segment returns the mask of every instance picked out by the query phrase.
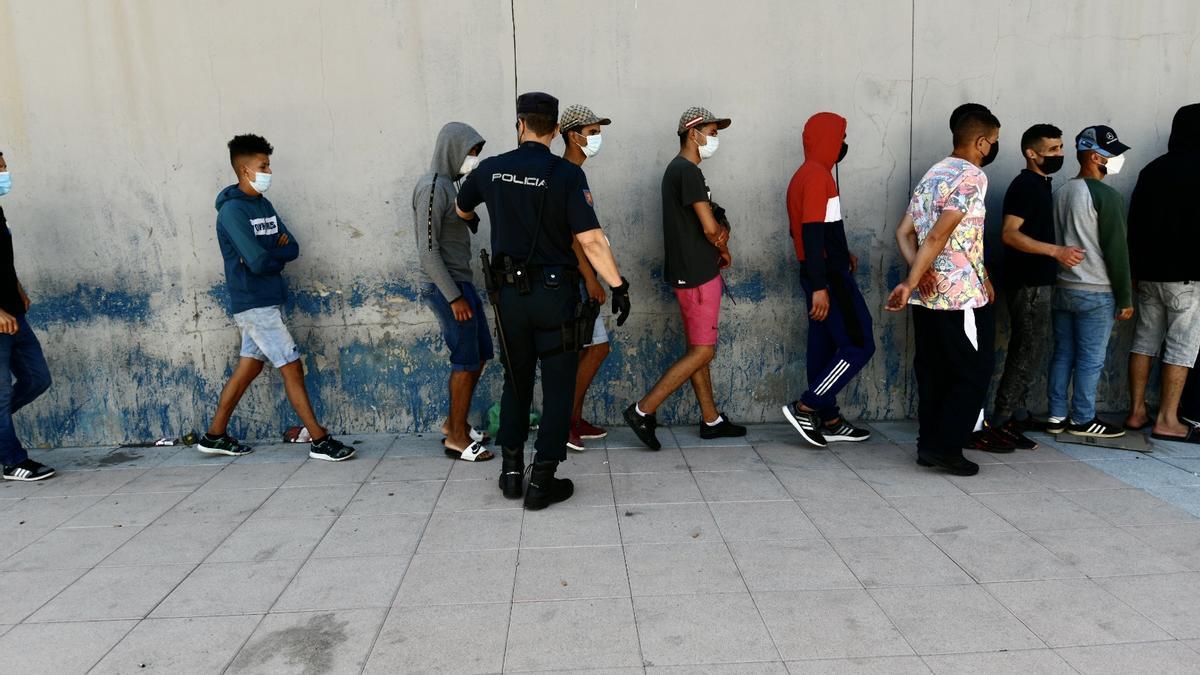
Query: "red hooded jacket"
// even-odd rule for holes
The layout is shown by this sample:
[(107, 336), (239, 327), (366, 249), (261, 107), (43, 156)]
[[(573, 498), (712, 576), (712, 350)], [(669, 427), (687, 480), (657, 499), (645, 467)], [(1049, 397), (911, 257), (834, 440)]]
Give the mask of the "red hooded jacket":
[(826, 274), (828, 270), (849, 271), (849, 253), (841, 213), (840, 197), (832, 171), (838, 160), (847, 127), (847, 119), (830, 112), (822, 112), (814, 115), (806, 122), (803, 133), (805, 161), (794, 174), (788, 186), (786, 199), (792, 237), (797, 258), (802, 264), (803, 272), (812, 283), (813, 291), (827, 288)]

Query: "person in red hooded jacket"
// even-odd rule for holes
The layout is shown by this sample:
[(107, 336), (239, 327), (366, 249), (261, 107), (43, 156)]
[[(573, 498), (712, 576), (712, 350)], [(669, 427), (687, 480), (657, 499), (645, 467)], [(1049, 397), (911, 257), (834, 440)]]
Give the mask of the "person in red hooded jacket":
[(857, 267), (857, 258), (849, 251), (843, 223), (838, 185), (832, 173), (834, 167), (846, 155), (846, 119), (830, 111), (814, 114), (806, 123), (803, 132), (804, 162), (790, 180), (786, 197), (791, 236), (800, 266), (800, 279), (810, 311), (807, 350), (808, 387), (800, 399), (783, 407), (783, 413), (806, 441), (822, 448), (829, 442), (868, 440), (870, 435), (867, 430), (855, 427), (842, 417), (836, 401), (837, 395), (871, 358), (875, 350), (870, 313), (853, 276)]

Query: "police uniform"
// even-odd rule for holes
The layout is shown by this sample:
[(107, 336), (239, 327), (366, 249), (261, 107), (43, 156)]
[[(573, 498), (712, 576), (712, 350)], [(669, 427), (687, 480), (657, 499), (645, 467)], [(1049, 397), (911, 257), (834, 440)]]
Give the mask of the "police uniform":
[[(492, 267), (499, 270), (497, 308), (506, 351), (506, 371), (497, 441), (503, 449), (522, 449), (528, 437), (530, 408), (536, 364), (541, 363), (543, 407), (537, 439), (534, 482), (538, 462), (565, 460), (578, 354), (570, 338), (580, 304), (577, 261), (571, 245), (575, 234), (599, 228), (586, 178), (581, 168), (552, 154), (548, 146), (529, 140), (512, 151), (486, 159), (465, 179), (457, 197), (458, 208), (466, 213), (485, 203), (491, 222)], [(518, 101), (518, 112), (557, 113), (557, 100), (546, 94), (524, 94)]]

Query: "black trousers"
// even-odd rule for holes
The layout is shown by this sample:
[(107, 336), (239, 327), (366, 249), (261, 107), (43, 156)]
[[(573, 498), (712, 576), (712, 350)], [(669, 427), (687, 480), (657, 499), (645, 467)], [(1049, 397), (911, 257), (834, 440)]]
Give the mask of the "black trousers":
[(1200, 421), (1200, 356), (1189, 372), (1180, 402), (1179, 413), (1192, 421)]
[(578, 352), (563, 352), (563, 325), (572, 319), (579, 294), (577, 282), (564, 280), (557, 288), (547, 288), (539, 277), (531, 281), (531, 293), (521, 296), (515, 286), (502, 285), (499, 299), (501, 322), (508, 351), (497, 441), (502, 447), (523, 448), (529, 436), (529, 415), (537, 364), (541, 365), (543, 408), (536, 442), (537, 460), (565, 460), (578, 359)]
[(993, 307), (989, 305), (975, 310), (935, 310), (912, 306), (915, 335), (915, 351), (914, 366), (918, 388), (918, 449), (927, 453), (945, 456), (961, 456), (961, 452), (979, 419), (989, 386), (994, 363), (995, 328)]

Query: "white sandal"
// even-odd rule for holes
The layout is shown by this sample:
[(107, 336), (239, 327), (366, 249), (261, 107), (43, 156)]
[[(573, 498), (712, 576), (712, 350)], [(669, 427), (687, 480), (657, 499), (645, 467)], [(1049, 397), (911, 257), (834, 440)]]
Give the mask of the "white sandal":
[(481, 455), (491, 452), (481, 443), (476, 441), (473, 442), (460, 452), (454, 449), (444, 445), (444, 451), (447, 456), (456, 459), (473, 462), (478, 461), (487, 461), (494, 459), (494, 455), (488, 456), (481, 459)]

